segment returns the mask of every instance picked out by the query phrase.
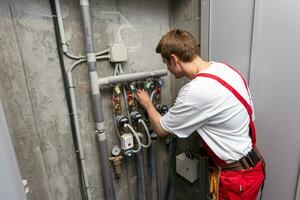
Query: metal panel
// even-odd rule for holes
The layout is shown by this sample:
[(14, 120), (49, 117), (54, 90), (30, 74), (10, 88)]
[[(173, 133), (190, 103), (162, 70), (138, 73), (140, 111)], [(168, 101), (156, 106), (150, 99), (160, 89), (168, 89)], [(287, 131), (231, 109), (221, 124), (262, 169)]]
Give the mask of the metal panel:
[(201, 19), (200, 38), (200, 53), (202, 58), (206, 60), (210, 60), (209, 55), (209, 42), (210, 24), (210, 1), (208, 0), (201, 0)]
[(2, 107), (1, 100), (0, 103), (0, 164), (0, 199), (15, 200), (26, 200), (26, 198), (18, 166), (16, 159), (15, 153), (13, 148), (6, 121)]
[(228, 0), (224, 1), (210, 0), (210, 31), (209, 42), (210, 40), (209, 48), (210, 60), (221, 61), (229, 63), (235, 67), (246, 77), (248, 77), (249, 71), (251, 53), (252, 33), (253, 14), (254, 6), (254, 0)]
[(255, 10), (255, 22), (253, 34), (253, 43), (251, 69), (251, 77), (250, 81), (252, 88), (252, 94), (256, 108), (256, 119), (258, 146), (261, 150), (267, 162), (268, 170), (268, 175), (265, 186), (264, 199), (277, 199), (291, 200), (296, 198), (296, 190), (299, 173), (300, 155), (300, 138), (299, 134), (300, 126), (300, 120), (299, 116), (300, 110), (300, 91), (299, 87), (300, 79), (300, 69), (298, 64), (300, 48), (300, 15), (299, 11), (300, 5), (300, 1), (296, 0), (266, 0), (264, 1), (256, 1)]

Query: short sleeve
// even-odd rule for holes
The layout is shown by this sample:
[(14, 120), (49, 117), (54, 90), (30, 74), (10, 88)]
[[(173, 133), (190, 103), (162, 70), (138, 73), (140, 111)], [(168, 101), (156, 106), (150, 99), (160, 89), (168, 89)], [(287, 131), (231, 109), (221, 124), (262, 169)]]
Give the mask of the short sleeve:
[(169, 109), (169, 110), (160, 120), (161, 127), (165, 130), (176, 135), (181, 138), (185, 138), (191, 135), (195, 131), (201, 127), (207, 121), (208, 117), (205, 111), (198, 107), (196, 107), (194, 103), (188, 99), (192, 96), (189, 93), (189, 87), (185, 87), (180, 91), (176, 101), (175, 105)]

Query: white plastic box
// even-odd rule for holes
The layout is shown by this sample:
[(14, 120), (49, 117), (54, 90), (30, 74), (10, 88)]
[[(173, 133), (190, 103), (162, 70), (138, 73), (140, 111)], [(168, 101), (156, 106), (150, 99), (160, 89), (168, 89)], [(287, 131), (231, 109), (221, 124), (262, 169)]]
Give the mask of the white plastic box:
[(127, 134), (123, 134), (121, 137), (121, 148), (124, 150), (128, 150), (132, 148), (133, 148), (134, 144), (133, 138), (132, 134), (128, 133)]
[(109, 46), (110, 58), (110, 62), (123, 62), (127, 60), (127, 49), (125, 45), (123, 44), (112, 44)]
[(185, 152), (183, 152), (176, 157), (176, 172), (187, 180), (192, 183), (196, 181), (199, 177), (199, 172), (198, 174), (199, 166), (199, 161), (195, 159), (191, 159), (186, 156)]

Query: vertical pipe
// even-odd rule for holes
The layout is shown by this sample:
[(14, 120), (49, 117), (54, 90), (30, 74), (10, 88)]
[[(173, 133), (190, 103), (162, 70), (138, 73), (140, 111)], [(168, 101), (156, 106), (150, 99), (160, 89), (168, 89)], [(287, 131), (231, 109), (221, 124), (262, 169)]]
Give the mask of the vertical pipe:
[(84, 186), (86, 192), (87, 198), (89, 200), (91, 199), (91, 194), (90, 187), (87, 175), (85, 163), (85, 157), (84, 157), (82, 144), (80, 130), (78, 120), (78, 116), (76, 106), (76, 101), (74, 91), (74, 87), (73, 83), (72, 76), (71, 72), (68, 72), (68, 79), (70, 94), (72, 110), (73, 110), (73, 116), (75, 128), (76, 131), (75, 131), (77, 138), (78, 147), (79, 155), (80, 162), (82, 170), (82, 175)]
[(137, 154), (136, 152), (136, 174), (137, 178), (136, 185), (136, 200), (143, 200), (143, 185), (142, 164), (143, 160), (142, 162), (142, 153), (140, 150)]
[(68, 51), (67, 47), (67, 43), (66, 42), (64, 28), (62, 19), (60, 3), (59, 0), (55, 0), (55, 5), (57, 18), (59, 29), (60, 36), (61, 40), (62, 49), (64, 53)]
[(98, 137), (98, 141), (100, 154), (100, 160), (104, 191), (105, 197), (108, 200), (116, 200), (114, 189), (111, 168), (109, 162), (106, 133), (104, 127), (104, 122), (101, 101), (101, 97), (97, 80), (98, 78), (96, 68), (96, 58), (93, 41), (93, 37), (91, 25), (91, 20), (89, 2), (88, 0), (80, 0), (80, 5), (82, 14), (83, 24), (83, 28), (85, 40), (87, 58), (88, 64), (88, 68), (90, 76), (91, 87), (92, 93), (92, 106), (96, 123), (96, 132)]
[(176, 138), (175, 136), (172, 136), (170, 148), (170, 164), (171, 162), (169, 169), (169, 173), (167, 181), (167, 183), (164, 195), (164, 200), (172, 200), (174, 195), (174, 189), (175, 185), (174, 184), (174, 180), (176, 173)]
[(146, 190), (146, 200), (152, 200), (153, 196), (152, 193), (153, 185), (152, 187), (153, 172), (152, 174), (153, 167), (152, 158), (153, 160), (152, 151), (152, 145), (148, 148), (147, 149), (147, 182), (146, 187), (147, 185)]
[(161, 184), (161, 177), (159, 168), (160, 164), (158, 153), (157, 147), (158, 149), (159, 147), (158, 145), (160, 144), (159, 141), (152, 143), (153, 147), (154, 155), (153, 154), (154, 158), (154, 167), (155, 171), (156, 187), (157, 199), (160, 200), (162, 199)]

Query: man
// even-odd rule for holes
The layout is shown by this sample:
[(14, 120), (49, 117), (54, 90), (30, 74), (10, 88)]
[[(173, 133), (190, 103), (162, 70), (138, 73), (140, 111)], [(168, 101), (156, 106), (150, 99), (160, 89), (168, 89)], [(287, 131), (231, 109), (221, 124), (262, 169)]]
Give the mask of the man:
[(211, 199), (228, 200), (237, 200), (241, 199), (248, 200), (255, 200), (261, 186), (265, 178), (262, 158), (259, 154), (255, 146), (255, 129), (253, 121), (252, 103), (247, 84), (243, 77), (232, 67), (222, 63), (214, 62), (207, 62), (199, 57), (197, 44), (194, 38), (190, 33), (180, 30), (172, 30), (163, 36), (156, 48), (156, 52), (161, 54), (163, 62), (167, 65), (168, 70), (177, 78), (186, 77), (192, 80), (180, 90), (175, 103), (163, 117), (155, 109), (147, 93), (143, 90), (138, 90), (137, 95), (140, 104), (144, 107), (155, 130), (161, 136), (165, 136), (169, 134), (174, 134), (181, 138), (186, 138), (195, 131), (199, 134), (201, 142), (212, 161), (210, 167), (210, 190)]

